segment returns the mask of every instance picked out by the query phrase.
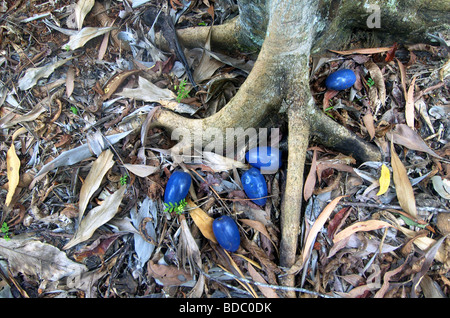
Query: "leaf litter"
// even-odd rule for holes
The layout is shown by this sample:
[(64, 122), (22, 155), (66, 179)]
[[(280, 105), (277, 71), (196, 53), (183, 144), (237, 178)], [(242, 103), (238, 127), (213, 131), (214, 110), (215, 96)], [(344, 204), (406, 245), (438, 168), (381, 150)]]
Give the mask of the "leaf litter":
[[(108, 10), (98, 1), (80, 0), (74, 5), (50, 2), (28, 12), (24, 4), (12, 8), (10, 15), (1, 22), (5, 30), (11, 30), (17, 18), (23, 28), (13, 33), (1, 32), (6, 40), (0, 44), (9, 57), (2, 60), (2, 89), (0, 126), (3, 130), (0, 158), (1, 173), (2, 230), (0, 242), (3, 276), (2, 293), (14, 297), (282, 297), (285, 287), (278, 284), (278, 276), (290, 273), (298, 275), (300, 284), (295, 289), (301, 297), (449, 297), (449, 228), (450, 168), (448, 140), (448, 53), (444, 47), (424, 45), (360, 48), (343, 51), (333, 51), (313, 59), (311, 89), (316, 102), (331, 117), (363, 138), (378, 145), (383, 154), (383, 162), (356, 163), (354, 159), (313, 144), (308, 149), (307, 173), (304, 191), (305, 207), (297, 262), (291, 269), (277, 266), (280, 237), (279, 221), (286, 169), (285, 163), (275, 175), (265, 175), (269, 190), (268, 202), (263, 209), (247, 199), (240, 186), (239, 173), (248, 166), (243, 162), (208, 151), (197, 164), (182, 163), (169, 155), (175, 143), (159, 128), (145, 129), (155, 107), (166, 107), (174, 111), (198, 118), (214, 114), (234, 95), (255, 62), (243, 56), (228, 56), (214, 50), (207, 39), (203, 47), (186, 50), (193, 63), (194, 76), (202, 89), (179, 102), (177, 88), (187, 76), (175, 57), (155, 46), (154, 32), (138, 19), (153, 1), (133, 2), (133, 7), (118, 1)], [(165, 213), (162, 200), (166, 183), (174, 169), (183, 169), (191, 174), (193, 181), (183, 215)], [(180, 27), (214, 23), (228, 18), (230, 10), (225, 3), (191, 2), (191, 10), (184, 15)], [(242, 242), (238, 251), (230, 254), (217, 245), (212, 228), (214, 218), (227, 213), (238, 221)], [(343, 65), (354, 70), (357, 75), (357, 83), (345, 92), (326, 91), (323, 82), (328, 74)], [(172, 5), (181, 9), (184, 4), (175, 0)]]

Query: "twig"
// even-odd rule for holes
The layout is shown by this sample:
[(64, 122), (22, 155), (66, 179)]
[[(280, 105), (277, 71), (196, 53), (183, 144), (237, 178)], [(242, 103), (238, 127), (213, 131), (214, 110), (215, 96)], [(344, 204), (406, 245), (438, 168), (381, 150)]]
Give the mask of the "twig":
[[(320, 297), (327, 298), (335, 298), (335, 297), (317, 292), (312, 291), (302, 288), (285, 286), (273, 285), (257, 282), (256, 281), (237, 276), (231, 273), (224, 271), (223, 274), (239, 281), (258, 286), (270, 288), (278, 290), (291, 291), (304, 293)], [(246, 292), (242, 290), (227, 284), (218, 279), (212, 277), (208, 274), (201, 270), (202, 274), (209, 279), (210, 279), (225, 285), (230, 288), (237, 289), (241, 292)]]
[[(339, 203), (340, 205), (349, 206), (366, 207), (373, 208), (386, 209), (403, 210), (400, 206), (396, 205), (392, 205), (376, 204), (371, 203), (355, 202), (343, 201)], [(450, 209), (446, 209), (431, 207), (417, 207), (417, 210), (422, 211), (434, 213), (444, 212), (445, 213), (450, 213)]]

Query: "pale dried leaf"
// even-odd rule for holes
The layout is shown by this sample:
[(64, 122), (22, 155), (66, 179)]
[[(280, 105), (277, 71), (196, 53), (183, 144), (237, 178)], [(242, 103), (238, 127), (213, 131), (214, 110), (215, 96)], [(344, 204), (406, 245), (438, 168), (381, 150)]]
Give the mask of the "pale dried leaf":
[(192, 280), (192, 276), (189, 272), (182, 268), (178, 268), (177, 266), (170, 266), (162, 264), (157, 264), (150, 260), (147, 266), (149, 276), (154, 278), (158, 284), (165, 286), (179, 286), (184, 284)]
[(91, 10), (95, 3), (95, 0), (79, 0), (75, 6), (74, 10), (75, 12), (75, 21), (77, 25), (79, 31), (82, 27), (83, 23), (86, 16)]
[(403, 210), (409, 214), (414, 218), (417, 218), (417, 213), (414, 192), (410, 181), (408, 177), (407, 172), (403, 164), (400, 159), (396, 153), (392, 141), (391, 144), (391, 165), (393, 172), (393, 179), (395, 186), (398, 201)]
[(373, 116), (371, 112), (367, 112), (363, 117), (363, 122), (369, 134), (371, 140), (375, 137), (375, 133), (374, 120)]
[(450, 200), (450, 182), (448, 179), (444, 179), (439, 176), (433, 176), (431, 179), (433, 186), (433, 187), (438, 194), (443, 198), (447, 200)]
[(18, 86), (20, 90), (26, 90), (31, 88), (36, 85), (37, 81), (42, 78), (46, 78), (53, 73), (55, 69), (63, 65), (67, 62), (74, 58), (63, 59), (56, 62), (47, 64), (41, 67), (27, 69), (26, 73), (23, 77), (19, 79)]
[(92, 166), (81, 188), (80, 193), (79, 208), (79, 212), (78, 219), (81, 221), (85, 209), (88, 204), (90, 199), (93, 194), (98, 188), (102, 182), (103, 178), (110, 168), (114, 165), (113, 154), (108, 148), (107, 150), (102, 152), (92, 165)]
[(85, 27), (73, 35), (71, 35), (68, 43), (64, 44), (61, 48), (64, 50), (75, 50), (79, 48), (84, 46), (87, 42), (96, 37), (102, 35), (115, 29), (115, 27)]
[(239, 219), (239, 221), (251, 227), (262, 234), (272, 243), (275, 248), (276, 249), (277, 249), (276, 245), (271, 238), (266, 228), (263, 223), (260, 222), (260, 221), (248, 219)]
[(7, 241), (8, 240), (0, 239), (0, 255), (8, 260), (9, 265), (13, 273), (20, 272), (26, 275), (35, 275), (42, 279), (51, 281), (55, 281), (68, 276), (75, 276), (87, 271), (86, 266), (75, 262), (69, 259), (64, 252), (52, 245), (31, 239), (16, 237)]
[(143, 77), (139, 77), (138, 86), (137, 88), (124, 88), (122, 92), (115, 94), (125, 97), (148, 102), (158, 102), (161, 100), (176, 100), (177, 96), (171, 90), (167, 89), (160, 88), (154, 84)]
[(159, 171), (159, 167), (152, 166), (140, 164), (124, 164), (124, 167), (131, 172), (137, 176), (143, 178), (148, 176), (158, 171)]
[(405, 117), (407, 125), (411, 128), (414, 129), (414, 103), (415, 105), (414, 96), (414, 88), (416, 77), (413, 77), (406, 96), (405, 113)]
[(384, 221), (378, 220), (369, 220), (365, 221), (357, 222), (344, 229), (335, 235), (333, 242), (335, 244), (340, 241), (345, 239), (351, 235), (357, 232), (362, 231), (370, 231), (379, 229), (387, 227), (392, 227), (392, 225)]
[(75, 71), (73, 67), (69, 67), (66, 76), (66, 95), (68, 98), (72, 95), (74, 88), (74, 83)]
[(78, 227), (73, 238), (62, 248), (67, 249), (72, 247), (88, 239), (93, 235), (97, 228), (101, 226), (111, 220), (117, 212), (123, 197), (126, 190), (126, 184), (118, 190), (109, 196), (103, 201), (101, 205), (96, 207), (89, 211), (85, 218), (83, 218)]

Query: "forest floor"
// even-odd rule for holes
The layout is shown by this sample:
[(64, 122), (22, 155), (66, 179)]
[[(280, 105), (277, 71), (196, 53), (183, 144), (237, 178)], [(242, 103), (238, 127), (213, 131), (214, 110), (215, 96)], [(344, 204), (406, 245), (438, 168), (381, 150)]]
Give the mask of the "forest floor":
[[(270, 194), (263, 208), (248, 200), (240, 182), (240, 176), (250, 166), (242, 160), (205, 153), (200, 162), (178, 161), (171, 157), (169, 149), (177, 143), (162, 129), (145, 129), (146, 120), (156, 107), (165, 107), (189, 117), (200, 118), (216, 113), (229, 101), (245, 80), (253, 62), (247, 55), (239, 53), (229, 57), (199, 48), (184, 50), (200, 89), (194, 93), (182, 65), (174, 54), (161, 51), (152, 44), (152, 33), (141, 17), (148, 7), (161, 1), (150, 1), (135, 8), (127, 6), (127, 1), (96, 1), (58, 1), (3, 1), (0, 23), (0, 196), (1, 212), (0, 255), (0, 297), (31, 298), (73, 297), (81, 298), (190, 297), (199, 298), (281, 297), (288, 288), (278, 284), (279, 274), (296, 273), (296, 290), (300, 297), (399, 298), (448, 297), (450, 293), (450, 205), (449, 48), (438, 42), (434, 45), (420, 43), (404, 45), (401, 39), (390, 47), (325, 53), (311, 58), (311, 90), (318, 106), (331, 117), (363, 138), (377, 144), (384, 155), (383, 162), (356, 163), (354, 159), (311, 142), (307, 155), (304, 196), (305, 200), (297, 265), (289, 269), (278, 266), (280, 234), (279, 223), (286, 171), (286, 126), (280, 122), (280, 146), (284, 162), (276, 173), (264, 175)], [(233, 1), (204, 1), (194, 1), (178, 22), (177, 27), (218, 25), (238, 13)], [(169, 177), (176, 170), (186, 170), (193, 178), (183, 213), (167, 212), (163, 204), (164, 191)], [(211, 226), (213, 218), (230, 214), (239, 226), (241, 245), (235, 253), (228, 252), (215, 242)], [(327, 91), (323, 82), (331, 72), (343, 67), (354, 70), (358, 78), (352, 88), (342, 91)], [(169, 5), (181, 11), (182, 3), (172, 0)]]

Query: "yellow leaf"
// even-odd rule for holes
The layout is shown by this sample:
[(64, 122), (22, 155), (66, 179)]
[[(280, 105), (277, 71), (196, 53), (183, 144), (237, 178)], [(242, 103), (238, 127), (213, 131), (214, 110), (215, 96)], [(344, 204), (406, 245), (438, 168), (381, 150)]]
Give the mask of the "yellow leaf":
[(379, 183), (380, 187), (378, 193), (375, 195), (379, 196), (383, 194), (388, 190), (390, 183), (390, 174), (389, 170), (385, 164), (383, 164), (381, 168), (381, 174), (379, 179)]
[(393, 180), (395, 185), (397, 197), (399, 203), (403, 210), (415, 218), (417, 218), (417, 213), (414, 194), (412, 186), (409, 179), (405, 168), (400, 159), (396, 153), (392, 141), (391, 143), (391, 164), (393, 172)]
[(7, 163), (8, 190), (7, 197), (6, 195), (5, 205), (9, 207), (17, 186), (19, 182), (20, 161), (16, 153), (14, 143), (12, 143), (7, 153), (6, 159)]
[(212, 227), (212, 222), (213, 224), (214, 219), (211, 217), (200, 208), (199, 208), (189, 199), (187, 199), (187, 206), (191, 209), (190, 211), (190, 215), (192, 218), (194, 222), (199, 229), (203, 235), (203, 236), (212, 241), (215, 243), (217, 243)]

